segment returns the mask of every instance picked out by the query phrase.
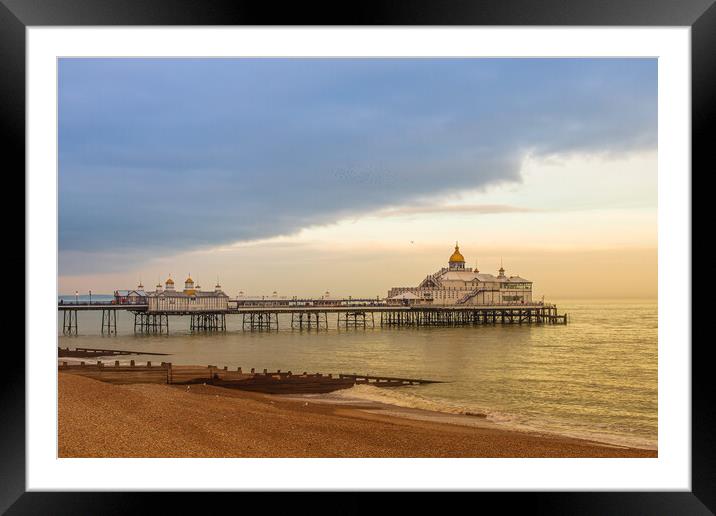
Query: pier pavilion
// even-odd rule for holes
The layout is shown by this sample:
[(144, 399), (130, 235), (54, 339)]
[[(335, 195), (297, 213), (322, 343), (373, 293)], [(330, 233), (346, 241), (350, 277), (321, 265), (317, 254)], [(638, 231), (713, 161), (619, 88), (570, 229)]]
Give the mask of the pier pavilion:
[(171, 277), (166, 280), (164, 289), (160, 289), (147, 295), (147, 312), (224, 312), (228, 310), (228, 295), (223, 292), (218, 282), (213, 291), (202, 291), (195, 287), (194, 280), (189, 276), (185, 281), (184, 291), (176, 291)]
[(393, 287), (388, 291), (387, 301), (389, 305), (423, 306), (428, 305), (450, 306), (503, 305), (507, 304), (522, 305), (532, 303), (532, 282), (517, 275), (507, 276), (501, 264), (497, 276), (481, 272), (476, 268), (468, 268), (456, 242), (454, 251), (448, 261), (448, 267), (444, 267), (434, 273), (427, 276), (415, 287)]

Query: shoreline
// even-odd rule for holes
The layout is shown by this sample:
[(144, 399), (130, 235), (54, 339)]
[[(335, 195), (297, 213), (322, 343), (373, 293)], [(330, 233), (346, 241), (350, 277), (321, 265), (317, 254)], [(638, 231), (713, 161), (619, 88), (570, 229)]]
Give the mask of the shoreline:
[(452, 415), (375, 403), (339, 402), (262, 394), (205, 385), (178, 386), (151, 384), (114, 385), (76, 375), (58, 373), (58, 457), (463, 457), (657, 457), (658, 450), (633, 448), (566, 437), (504, 429), (479, 417), (463, 415), (479, 424), (464, 425), (448, 421)]
[(323, 398), (319, 395), (298, 395), (279, 395), (283, 399), (290, 401), (309, 401), (319, 404), (346, 406), (368, 413), (373, 413), (391, 417), (433, 422), (435, 423), (510, 432), (537, 437), (544, 437), (556, 439), (565, 439), (621, 449), (632, 449), (646, 451), (658, 452), (658, 447), (632, 445), (627, 443), (611, 442), (597, 438), (582, 437), (563, 434), (553, 431), (522, 426), (510, 426), (490, 420), (486, 413), (456, 413), (406, 406), (356, 397), (340, 399)]

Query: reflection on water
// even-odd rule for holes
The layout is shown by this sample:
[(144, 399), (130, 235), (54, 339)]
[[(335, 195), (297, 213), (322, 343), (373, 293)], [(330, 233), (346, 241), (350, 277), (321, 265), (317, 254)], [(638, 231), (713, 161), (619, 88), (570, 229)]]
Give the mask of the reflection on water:
[[(388, 328), (337, 330), (335, 318), (329, 318), (330, 331), (300, 331), (284, 328), (277, 332), (241, 332), (241, 316), (228, 316), (226, 334), (190, 334), (188, 318), (170, 318), (170, 336), (133, 336), (133, 316), (127, 312), (118, 314), (118, 336), (99, 336), (101, 313), (79, 313), (79, 337), (62, 337), (60, 315), (58, 327), (60, 346), (138, 350), (171, 354), (163, 360), (179, 364), (196, 364), (303, 372), (354, 373), (439, 379), (448, 383), (407, 387), (376, 393), (369, 389), (356, 389), (348, 395), (379, 399), (401, 405), (455, 412), (487, 413), (490, 420), (507, 425), (633, 445), (657, 447), (657, 306), (655, 301), (586, 301), (557, 302), (560, 313), (567, 312), (570, 317), (568, 326), (498, 326), (439, 328)], [(283, 316), (282, 326), (290, 324), (290, 316)]]

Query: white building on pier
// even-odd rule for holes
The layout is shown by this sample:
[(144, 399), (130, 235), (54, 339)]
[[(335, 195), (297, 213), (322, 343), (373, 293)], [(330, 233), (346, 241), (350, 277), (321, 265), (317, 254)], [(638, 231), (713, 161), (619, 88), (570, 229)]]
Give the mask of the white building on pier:
[(147, 294), (148, 312), (219, 312), (228, 310), (228, 296), (222, 291), (221, 286), (217, 283), (213, 291), (202, 291), (199, 286), (195, 287), (194, 280), (189, 276), (185, 281), (184, 291), (176, 291), (171, 277), (166, 280), (164, 288), (159, 283), (156, 290)]
[(504, 269), (501, 265), (497, 276), (474, 269), (465, 267), (465, 260), (456, 242), (455, 249), (448, 262), (448, 267), (429, 275), (416, 287), (394, 287), (388, 292), (387, 303), (393, 305), (483, 305), (528, 304), (532, 303), (532, 281), (516, 276), (506, 276)]

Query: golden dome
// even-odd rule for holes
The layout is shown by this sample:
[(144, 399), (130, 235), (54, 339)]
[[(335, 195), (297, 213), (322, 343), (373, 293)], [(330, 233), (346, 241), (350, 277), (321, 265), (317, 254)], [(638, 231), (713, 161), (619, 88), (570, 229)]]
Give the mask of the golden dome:
[(171, 278), (168, 278), (165, 283), (168, 284), (172, 284), (173, 286), (174, 282)]
[(193, 279), (189, 276), (185, 281), (185, 283), (194, 283)]
[(465, 262), (465, 260), (463, 256), (459, 251), (459, 247), (456, 242), (455, 250), (449, 259), (449, 262)]

